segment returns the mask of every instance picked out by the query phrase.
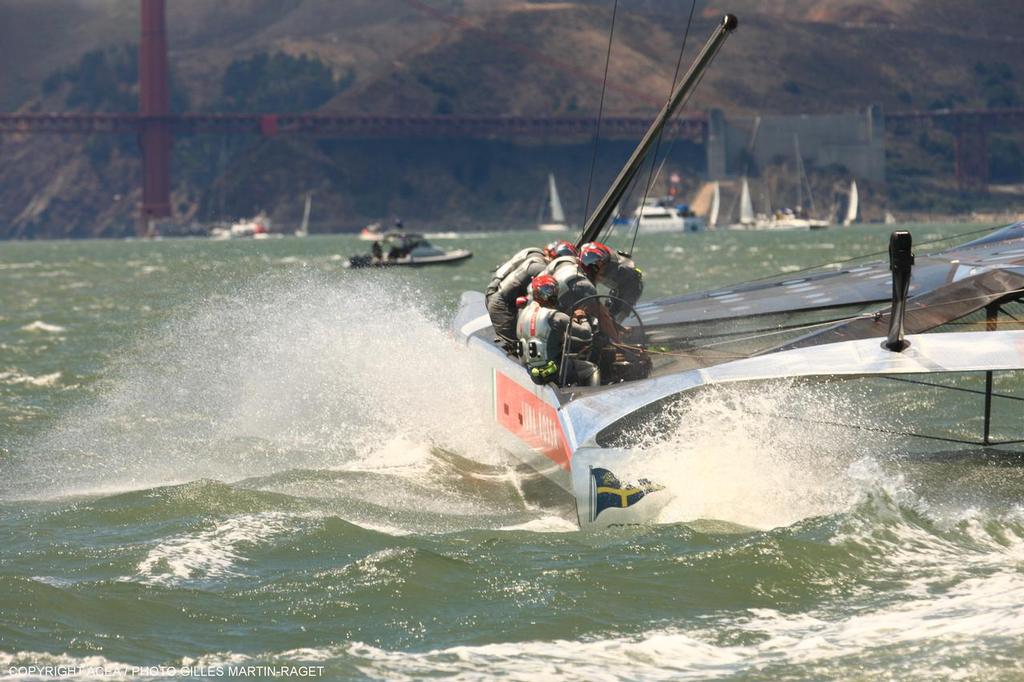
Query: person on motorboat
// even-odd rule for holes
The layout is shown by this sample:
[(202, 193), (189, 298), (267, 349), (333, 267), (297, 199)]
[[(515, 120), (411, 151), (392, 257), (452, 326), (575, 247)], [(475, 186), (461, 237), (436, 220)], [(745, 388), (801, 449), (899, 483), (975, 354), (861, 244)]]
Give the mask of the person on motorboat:
[[(592, 329), (586, 319), (576, 320), (558, 309), (558, 284), (552, 275), (541, 274), (534, 278), (530, 284), (530, 300), (520, 299), (523, 306), (518, 315), (516, 327), (517, 342), (516, 347), (517, 353), (535, 384), (554, 382), (560, 385), (577, 385), (596, 386), (600, 384), (600, 372), (596, 365), (584, 359), (589, 353), (593, 337)], [(568, 356), (563, 356), (563, 349), (568, 352)]]
[(580, 265), (591, 281), (608, 287), (613, 298), (607, 307), (616, 323), (620, 323), (630, 313), (642, 294), (643, 290), (643, 279), (642, 272), (626, 254), (614, 251), (601, 242), (589, 242), (580, 248)]
[(543, 249), (525, 249), (497, 269), (493, 280), (485, 293), (486, 306), (497, 338), (509, 351), (514, 350), (515, 340), (516, 310), (516, 300), (527, 293), (531, 280), (542, 272), (550, 260), (563, 254), (570, 255), (575, 254), (575, 246), (565, 241), (556, 241), (549, 244)]

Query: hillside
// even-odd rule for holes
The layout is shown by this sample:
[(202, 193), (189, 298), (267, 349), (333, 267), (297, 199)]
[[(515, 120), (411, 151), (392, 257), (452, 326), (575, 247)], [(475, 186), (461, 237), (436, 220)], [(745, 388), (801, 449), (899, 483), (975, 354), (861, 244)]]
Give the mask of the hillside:
[[(335, 79), (311, 105), (323, 111), (383, 113), (531, 114), (594, 113), (598, 108), (610, 16), (610, 2), (525, 2), (516, 0), (179, 0), (168, 3), (169, 38), (177, 99), (191, 110), (223, 110), (227, 102), (225, 73), (250, 58), (280, 53), (322, 64)], [(742, 22), (692, 101), (692, 108), (724, 108), (729, 114), (849, 111), (876, 102), (891, 110), (1019, 104), (1023, 101), (1024, 3), (996, 0), (972, 7), (952, 0), (703, 0), (697, 5), (685, 59), (691, 59), (727, 4)], [(550, 165), (558, 160), (569, 197), (583, 192), (589, 156), (578, 144), (544, 148), (477, 142), (456, 150), (452, 145), (412, 142), (382, 145), (380, 155), (360, 143), (204, 138), (176, 142), (174, 203), (183, 219), (240, 216), (262, 207), (287, 221), (304, 189), (316, 186), (320, 205), (341, 215), (332, 227), (346, 227), (415, 208), (425, 222), (450, 218), (468, 225), (478, 215), (498, 224), (522, 224)], [(0, 235), (114, 235), (132, 227), (139, 162), (130, 140), (10, 138), (0, 141), (6, 162), (0, 168)], [(7, 110), (91, 110), (133, 97), (133, 84), (126, 81), (82, 104), (68, 96), (87, 53), (133, 42), (138, 23), (137, 3), (112, 0), (0, 0), (0, 102)], [(622, 2), (615, 28), (605, 110), (614, 114), (652, 115), (668, 92), (690, 4), (683, 0)], [(928, 207), (920, 192), (949, 194), (950, 160), (938, 147), (950, 144), (948, 133), (936, 130), (924, 141), (916, 131), (902, 131), (890, 144), (900, 176), (891, 188), (876, 188), (878, 200), (910, 211)], [(295, 106), (296, 86), (268, 88), (232, 105), (237, 110), (265, 111), (274, 97), (287, 97), (276, 110)], [(700, 158), (683, 148), (673, 163), (696, 173)], [(617, 159), (609, 156), (601, 173), (612, 175)], [(260, 207), (253, 204), (251, 185), (260, 185)], [(952, 209), (980, 199), (966, 198)]]

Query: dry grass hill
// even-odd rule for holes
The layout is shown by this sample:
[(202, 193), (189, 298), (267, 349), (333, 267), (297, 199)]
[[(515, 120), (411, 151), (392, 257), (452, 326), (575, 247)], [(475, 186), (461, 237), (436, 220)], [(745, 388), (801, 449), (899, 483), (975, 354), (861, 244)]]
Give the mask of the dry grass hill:
[[(551, 2), (508, 0), (171, 0), (167, 13), (174, 79), (193, 110), (210, 110), (223, 101), (224, 76), (231, 63), (262, 53), (312, 57), (326, 65), (345, 86), (318, 105), (319, 110), (384, 113), (539, 114), (596, 112), (612, 7), (609, 1)], [(1024, 4), (1016, 0), (786, 0), (698, 0), (686, 54), (691, 57), (725, 9), (740, 15), (740, 25), (691, 104), (697, 108), (719, 107), (731, 114), (847, 111), (880, 102), (887, 110), (922, 109), (941, 105), (988, 106), (995, 95), (978, 70), (1007, 64), (1012, 74), (1000, 84), (1004, 97), (1024, 98)], [(186, 142), (177, 147), (175, 200), (182, 215), (206, 218), (218, 211), (241, 215), (255, 208), (244, 185), (258, 181), (261, 163), (294, 164), (292, 179), (269, 187), (266, 208), (286, 218), (303, 187), (317, 185), (327, 208), (345, 216), (344, 227), (418, 205), (428, 219), (460, 211), (511, 224), (531, 205), (546, 168), (530, 159), (545, 158), (550, 150), (502, 146), (503, 159), (489, 159), (495, 148), (473, 142), (446, 161), (407, 146), (375, 154), (358, 144), (250, 140), (243, 143)], [(0, 141), (0, 234), (114, 234), (131, 224), (138, 164), (129, 143), (89, 157), (84, 140), (47, 141), (11, 138)], [(0, 0), (0, 108), (54, 110), (67, 108), (67, 85), (45, 92), (42, 84), (57, 70), (73, 68), (86, 52), (136, 41), (139, 8), (133, 0)], [(646, 116), (657, 109), (668, 90), (690, 7), (689, 0), (622, 0), (615, 29), (605, 111)], [(420, 180), (429, 167), (447, 189), (469, 205), (424, 195), (437, 193)], [(352, 185), (367, 175), (377, 178), (371, 198), (357, 197)], [(587, 154), (557, 149), (551, 157), (587, 160)], [(582, 191), (577, 181), (567, 178), (567, 192)], [(409, 164), (406, 158), (431, 158), (429, 165)], [(571, 162), (564, 173), (586, 175)], [(932, 163), (944, 174), (950, 161)], [(912, 161), (917, 153), (909, 149), (899, 153)], [(508, 178), (511, 167), (527, 178)]]

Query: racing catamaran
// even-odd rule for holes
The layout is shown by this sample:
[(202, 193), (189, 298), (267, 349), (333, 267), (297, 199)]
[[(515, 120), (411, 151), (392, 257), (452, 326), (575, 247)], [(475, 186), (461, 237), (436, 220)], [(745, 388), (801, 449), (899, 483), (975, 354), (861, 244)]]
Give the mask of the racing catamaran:
[[(673, 493), (661, 482), (645, 477), (643, 460), (630, 447), (635, 441), (634, 432), (671, 404), (707, 386), (782, 379), (873, 377), (978, 394), (983, 429), (974, 445), (999, 445), (992, 434), (992, 400), (1021, 400), (994, 390), (993, 373), (1024, 369), (1024, 322), (1018, 322), (1024, 290), (1024, 221), (949, 250), (914, 258), (910, 233), (893, 232), (888, 261), (789, 275), (639, 304), (625, 323), (635, 331), (628, 343), (601, 350), (599, 362), (605, 384), (598, 387), (534, 385), (523, 366), (497, 346), (481, 293), (465, 292), (452, 326), (455, 335), (483, 358), (493, 386), (494, 420), (508, 433), (504, 445), (517, 459), (573, 496), (580, 527), (654, 521)], [(736, 18), (726, 15), (585, 226), (577, 244), (600, 238), (659, 130), (692, 89), (736, 24)], [(984, 377), (984, 390), (933, 383), (935, 376), (954, 374)]]

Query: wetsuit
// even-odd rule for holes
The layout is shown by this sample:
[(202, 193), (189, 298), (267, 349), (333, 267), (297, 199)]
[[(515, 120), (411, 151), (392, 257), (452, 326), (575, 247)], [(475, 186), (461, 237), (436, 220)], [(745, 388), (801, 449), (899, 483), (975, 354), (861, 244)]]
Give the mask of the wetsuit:
[(546, 260), (541, 254), (535, 257), (528, 256), (502, 278), (494, 292), (486, 296), (487, 309), (497, 338), (510, 350), (514, 347), (516, 337), (515, 333), (516, 321), (516, 299), (521, 296), (525, 296), (533, 278), (545, 270)]
[(619, 301), (612, 299), (608, 306), (609, 310), (616, 321), (620, 322), (631, 313), (631, 306), (635, 305), (643, 291), (643, 281), (642, 274), (631, 258), (615, 251), (600, 277), (599, 282), (608, 287), (612, 296), (624, 301), (629, 305), (625, 305)]
[(539, 259), (546, 262), (547, 260), (542, 249), (535, 247), (529, 247), (520, 251), (507, 261), (496, 269), (488, 286), (485, 290), (485, 297), (489, 298), (493, 293), (497, 291), (502, 280), (510, 273), (517, 268), (524, 262), (529, 259)]
[[(544, 307), (536, 301), (532, 301), (519, 312), (516, 329), (518, 339), (517, 348), (520, 359), (527, 368), (533, 381), (538, 384), (563, 381), (563, 385), (600, 385), (600, 375), (596, 365), (574, 356), (588, 352), (593, 336), (589, 324), (574, 321), (565, 313), (553, 308)], [(571, 357), (562, 358), (568, 332), (569, 336), (567, 350)]]
[(563, 256), (550, 261), (543, 272), (552, 276), (558, 284), (558, 309), (571, 315), (581, 304), (591, 309), (595, 309), (598, 301), (589, 297), (597, 295), (597, 289), (580, 268), (578, 259), (572, 256)]

